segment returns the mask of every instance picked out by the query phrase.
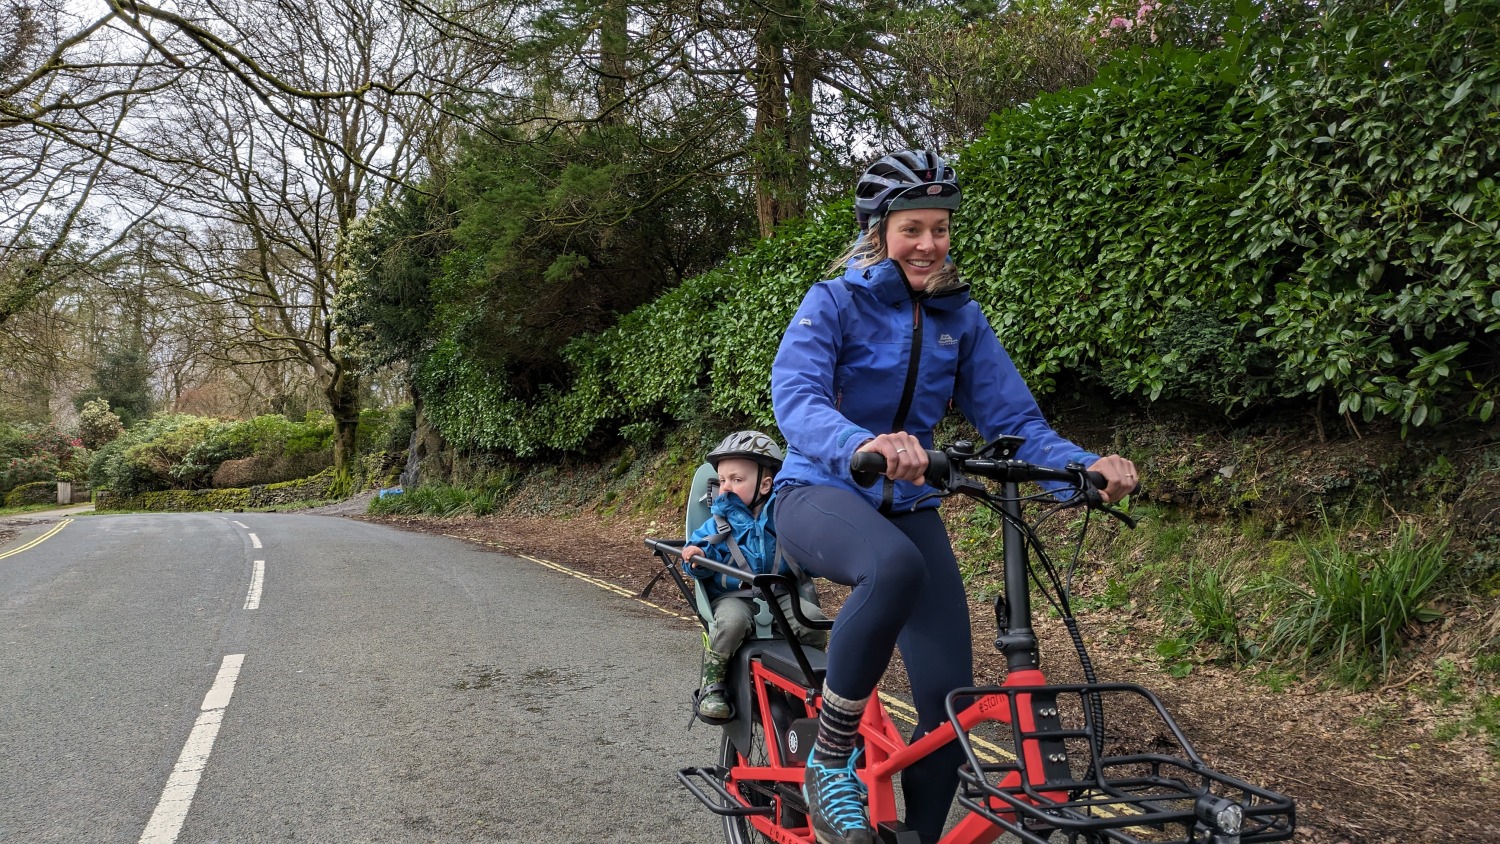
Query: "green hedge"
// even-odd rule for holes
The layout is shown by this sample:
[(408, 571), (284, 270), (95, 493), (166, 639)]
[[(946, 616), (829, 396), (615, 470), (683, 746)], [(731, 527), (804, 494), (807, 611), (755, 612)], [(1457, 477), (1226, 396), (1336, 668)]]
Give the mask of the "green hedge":
[(1252, 310), (1276, 273), (1275, 255), (1252, 261), (1228, 221), (1259, 164), (1246, 148), (1254, 140), (1238, 128), (1253, 122), (1253, 105), (1235, 96), (1236, 54), (1228, 50), (1207, 54), (1165, 52), (1141, 55), (1132, 64), (1107, 67), (1094, 88), (1061, 93), (994, 118), (986, 135), (965, 152), (966, 204), (954, 249), (998, 333), (1035, 390), (1048, 393), (1060, 373), (1091, 377), (1117, 394), (1231, 405), (1257, 399), (1276, 387), (1263, 362), (1270, 356), (1255, 342)]
[(1018, 363), (1043, 390), (1057, 372), (1090, 376), (1121, 395), (1184, 400), (1228, 411), (1273, 400), (1332, 398), (1340, 409), (1418, 426), (1447, 412), (1491, 418), (1500, 381), (1494, 332), (1500, 328), (1500, 191), (1500, 133), (1493, 131), (1500, 102), (1500, 2), (1417, 0), (1368, 17), (1342, 3), (1316, 25), (1288, 34), (1257, 32), (1210, 54), (1161, 51), (1109, 68), (1092, 89), (1062, 93), (995, 118), (986, 136), (964, 153), (969, 196), (955, 249)]
[(841, 205), (820, 210), (811, 221), (795, 221), (716, 270), (691, 278), (677, 288), (624, 316), (613, 329), (573, 340), (563, 352), (575, 375), (567, 390), (553, 389), (541, 401), (530, 405), (516, 397), (467, 350), (452, 342), (441, 343), (418, 367), (415, 378), (428, 419), (458, 450), (502, 450), (528, 456), (542, 450), (581, 451), (598, 430), (660, 416), (684, 420), (701, 411), (700, 396), (710, 395), (712, 412), (747, 417), (766, 427), (774, 425), (768, 395), (768, 375), (776, 343), (807, 287), (822, 277), (830, 260), (854, 235), (851, 208)]
[[(1284, 33), (1255, 27), (1211, 53), (1150, 50), (1108, 67), (1091, 87), (1050, 95), (995, 117), (985, 136), (961, 153), (965, 206), (955, 225), (954, 253), (975, 294), (1038, 394), (1065, 380), (1146, 402), (1173, 400), (1227, 413), (1279, 402), (1300, 402), (1419, 426), (1453, 414), (1490, 420), (1500, 388), (1500, 186), (1500, 134), (1493, 130), (1500, 107), (1500, 0), (1412, 0), (1371, 15), (1356, 4), (1335, 4), (1320, 18)], [(473, 350), (444, 344), (417, 366), (417, 385), (436, 428), (460, 450), (584, 451), (593, 438), (664, 417), (685, 418), (708, 396), (707, 410), (771, 425), (767, 372), (781, 333), (799, 298), (854, 234), (849, 208), (830, 207), (621, 319), (615, 329), (575, 339), (564, 351), (573, 379), (525, 403), (485, 369)]]
[(1309, 395), (1326, 389), (1344, 409), (1420, 425), (1448, 411), (1491, 419), (1500, 385), (1496, 331), (1500, 329), (1500, 167), (1500, 3), (1495, 0), (1424, 0), (1397, 4), (1388, 15), (1339, 15), (1295, 42), (1272, 40), (1262, 45), (1251, 62), (1243, 96), (1253, 96), (1268, 146), (1264, 165), (1237, 221), (1250, 255), (1281, 248), (1296, 261), (1288, 277), (1280, 278), (1260, 332), (1279, 354), (1284, 375)]

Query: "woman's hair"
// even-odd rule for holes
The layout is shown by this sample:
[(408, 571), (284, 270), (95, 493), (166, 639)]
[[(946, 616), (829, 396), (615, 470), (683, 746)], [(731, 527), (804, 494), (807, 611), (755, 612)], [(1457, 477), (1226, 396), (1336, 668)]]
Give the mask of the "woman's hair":
[[(888, 216), (872, 222), (831, 265), (828, 272), (832, 277), (842, 276), (846, 269), (852, 265), (854, 269), (865, 269), (875, 265), (889, 257), (884, 237)], [(934, 293), (958, 286), (961, 282), (955, 265), (950, 258), (932, 278), (925, 292)]]

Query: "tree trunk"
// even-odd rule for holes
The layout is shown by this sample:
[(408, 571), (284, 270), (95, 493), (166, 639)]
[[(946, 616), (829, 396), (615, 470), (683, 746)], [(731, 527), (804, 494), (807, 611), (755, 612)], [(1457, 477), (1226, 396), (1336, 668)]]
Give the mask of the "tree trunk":
[(752, 146), (755, 165), (757, 215), (762, 238), (773, 236), (776, 225), (805, 213), (808, 177), (807, 172), (811, 133), (811, 103), (812, 87), (811, 56), (799, 46), (801, 39), (795, 36), (802, 27), (802, 20), (792, 3), (780, 2), (757, 33), (757, 55), (755, 75), (756, 117)]
[(600, 75), (597, 87), (598, 107), (602, 122), (609, 125), (619, 125), (624, 122), (625, 114), (622, 104), (626, 94), (627, 56), (629, 48), (628, 19), (629, 8), (625, 0), (606, 0), (602, 11), (599, 35), (600, 59)]
[(756, 208), (761, 237), (771, 237), (776, 225), (788, 217), (783, 207), (786, 197), (785, 160), (787, 133), (787, 96), (783, 30), (779, 17), (770, 14), (757, 33), (757, 52), (754, 82), (756, 114), (752, 144), (755, 173)]
[(361, 406), (359, 375), (350, 369), (336, 364), (335, 373), (325, 392), (328, 399), (334, 422), (333, 453), (334, 484), (330, 491), (331, 496), (344, 497), (353, 491), (353, 469), (357, 455), (357, 433)]
[(788, 194), (795, 198), (795, 211), (789, 216), (801, 216), (805, 211), (805, 203), (809, 193), (811, 180), (810, 172), (813, 131), (813, 94), (815, 75), (814, 54), (805, 44), (799, 42), (794, 48), (790, 85), (788, 143)]

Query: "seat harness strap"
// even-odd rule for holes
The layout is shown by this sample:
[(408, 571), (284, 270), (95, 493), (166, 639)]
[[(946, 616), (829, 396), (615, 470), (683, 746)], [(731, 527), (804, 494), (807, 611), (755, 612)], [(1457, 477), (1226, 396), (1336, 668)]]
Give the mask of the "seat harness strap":
[[(745, 572), (749, 577), (753, 577), (753, 570), (734, 538), (732, 527), (725, 516), (714, 513), (715, 525), (719, 532), (702, 540), (706, 543), (714, 544), (723, 542), (727, 545), (733, 565)], [(753, 597), (753, 591), (748, 585), (739, 589), (726, 593), (720, 597)], [(742, 580), (746, 584), (749, 580)]]
[[(724, 542), (728, 547), (733, 563), (742, 570), (753, 574), (753, 570), (734, 538), (732, 528), (725, 516), (714, 514), (715, 522), (718, 533), (703, 540), (709, 543)], [(808, 579), (806, 573), (795, 560), (785, 555), (782, 544), (777, 541), (772, 572), (778, 571), (783, 564), (791, 571), (796, 581), (800, 583)], [(729, 594), (737, 596), (750, 594), (752, 590), (745, 588)]]

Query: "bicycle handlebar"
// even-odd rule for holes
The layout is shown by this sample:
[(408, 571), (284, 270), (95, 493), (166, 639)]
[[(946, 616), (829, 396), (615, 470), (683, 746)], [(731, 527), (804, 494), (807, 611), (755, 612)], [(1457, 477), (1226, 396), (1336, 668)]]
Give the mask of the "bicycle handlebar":
[[(1015, 460), (957, 456), (949, 451), (927, 449), (928, 467), (923, 477), (926, 481), (938, 489), (952, 491), (963, 474), (970, 474), (1002, 482), (1053, 481), (1065, 483), (1081, 488), (1080, 480), (1086, 482), (1091, 489), (1100, 490), (1108, 485), (1102, 473), (1077, 469), (1053, 469)], [(850, 459), (851, 476), (861, 486), (870, 486), (886, 471), (885, 456), (877, 452), (856, 452)]]
[[(690, 565), (696, 565), (718, 574), (725, 575), (747, 583), (749, 587), (767, 596), (774, 596), (774, 587), (780, 586), (790, 595), (798, 595), (797, 582), (791, 575), (771, 573), (752, 573), (714, 560), (705, 555), (698, 555), (688, 561)], [(832, 628), (833, 621), (811, 619), (806, 616), (799, 601), (794, 600), (789, 603), (793, 617), (807, 628), (827, 630)], [(684, 547), (671, 542), (647, 538), (644, 545), (655, 551), (671, 553), (681, 557)]]
[[(747, 583), (752, 583), (756, 575), (733, 566), (718, 562), (705, 555), (698, 555), (691, 560), (683, 559), (691, 565), (699, 566), (715, 573), (735, 578)], [(672, 544), (652, 539), (646, 539), (646, 545), (654, 550), (669, 552), (681, 557), (685, 546), (680, 547)]]

